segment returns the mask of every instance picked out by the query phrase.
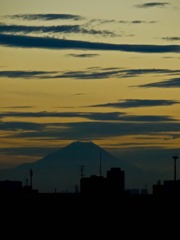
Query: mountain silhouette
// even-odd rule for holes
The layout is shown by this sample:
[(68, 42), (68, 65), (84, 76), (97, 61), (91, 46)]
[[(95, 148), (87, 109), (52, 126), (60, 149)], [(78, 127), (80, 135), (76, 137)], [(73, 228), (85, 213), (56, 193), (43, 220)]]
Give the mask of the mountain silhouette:
[(32, 187), (39, 190), (39, 192), (52, 192), (56, 190), (58, 192), (73, 192), (79, 188), (80, 178), (82, 165), (84, 170), (83, 173), (84, 176), (88, 177), (92, 175), (99, 175), (100, 167), (100, 161), (101, 163), (101, 175), (106, 177), (106, 173), (110, 168), (115, 167), (120, 167), (125, 173), (125, 188), (135, 188), (139, 187), (144, 186), (144, 178), (147, 173), (144, 173), (141, 169), (129, 164), (125, 161), (118, 158), (102, 148), (92, 142), (84, 141), (75, 141), (64, 147), (56, 151), (51, 153), (44, 157), (32, 163), (24, 163), (12, 168), (0, 170), (0, 180), (10, 180), (21, 181), (27, 184), (27, 180), (29, 177), (30, 168), (33, 172), (32, 183)]

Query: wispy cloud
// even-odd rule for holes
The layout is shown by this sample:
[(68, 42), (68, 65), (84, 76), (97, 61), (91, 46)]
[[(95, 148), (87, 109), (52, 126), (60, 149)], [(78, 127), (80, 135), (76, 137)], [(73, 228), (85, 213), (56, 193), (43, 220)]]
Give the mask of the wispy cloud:
[(140, 87), (155, 87), (159, 88), (157, 87), (164, 88), (179, 88), (180, 86), (180, 78), (174, 78), (169, 80), (158, 82), (146, 84), (138, 85)]
[(7, 106), (9, 107), (4, 107), (2, 108), (9, 109), (25, 109), (34, 108), (34, 106)]
[[(10, 117), (17, 118), (15, 117), (28, 118), (50, 118), (48, 117), (55, 118), (81, 118), (93, 120), (103, 121), (133, 121), (152, 122), (157, 121), (155, 122), (164, 121), (175, 121), (174, 119), (168, 116), (164, 116), (144, 115), (139, 116), (133, 115), (129, 115), (123, 112), (72, 112), (48, 112), (45, 111), (41, 112), (8, 112), (2, 113), (0, 114), (0, 118), (6, 117)], [(8, 129), (9, 125), (8, 124), (1, 122), (1, 126), (6, 126)], [(38, 127), (41, 125), (30, 125), (30, 130), (32, 130), (31, 127)], [(17, 122), (13, 123), (16, 130), (17, 124)], [(18, 127), (22, 124), (20, 123), (19, 123)]]
[(164, 100), (146, 99), (127, 99), (125, 100), (119, 100), (118, 102), (110, 103), (101, 104), (93, 105), (89, 106), (92, 107), (105, 107), (122, 108), (129, 108), (146, 107), (165, 106), (167, 106), (175, 104), (179, 104), (180, 102), (178, 101), (168, 100)]
[(51, 77), (51, 74), (57, 73), (58, 72), (50, 71), (0, 71), (0, 77), (15, 78), (26, 78), (24, 79), (39, 78), (46, 77), (50, 74)]
[(167, 53), (171, 52), (178, 53), (180, 52), (180, 45), (151, 45), (145, 44), (141, 45), (135, 44), (113, 44), (109, 43), (91, 42), (87, 41), (71, 40), (46, 37), (23, 36), (4, 34), (0, 34), (0, 45), (5, 46), (13, 47), (30, 48), (35, 48), (60, 50), (64, 49), (85, 50), (110, 51), (123, 51), (128, 52), (151, 53)]
[[(17, 123), (11, 122), (8, 123), (8, 129), (12, 130), (13, 128), (16, 132), (9, 134), (8, 138), (18, 138), (41, 139), (45, 140), (50, 139), (70, 139), (68, 140), (86, 139), (90, 140), (91, 139), (95, 140), (107, 137), (111, 137), (131, 135), (146, 135), (144, 136), (155, 134), (158, 136), (158, 134), (164, 134), (172, 136), (173, 133), (179, 134), (180, 130), (180, 122), (164, 122), (160, 121), (150, 122), (127, 122), (97, 121), (93, 122), (92, 121), (88, 122), (84, 122), (62, 123), (42, 123), (33, 127), (30, 123), (26, 123), (20, 122), (18, 126)], [(7, 129), (7, 124), (3, 125), (3, 129)], [(35, 131), (28, 131), (30, 126)], [(16, 131), (19, 129), (17, 128), (25, 130), (23, 131)], [(26, 125), (27, 129), (24, 129)]]
[[(12, 78), (33, 79), (59, 79), (63, 78), (82, 79), (90, 79), (94, 80), (101, 79), (105, 79), (114, 77), (117, 78), (131, 78), (146, 75), (160, 74), (161, 75), (176, 75), (180, 74), (180, 70), (168, 69), (133, 69), (111, 68), (101, 68), (97, 67), (95, 68), (89, 68), (85, 70), (81, 71), (67, 71), (63, 72), (53, 71), (29, 71), (19, 70), (13, 71), (15, 70), (9, 71), (0, 71), (0, 78), (3, 77)], [(77, 54), (77, 56), (82, 57), (89, 57), (92, 55), (90, 54), (82, 54), (82, 56)], [(72, 56), (76, 57), (76, 53), (74, 56), (74, 53)]]
[(179, 41), (180, 39), (180, 37), (174, 36), (176, 37), (163, 37), (162, 39), (170, 41)]
[(125, 24), (154, 24), (158, 22), (156, 21), (151, 21), (137, 20), (128, 21), (124, 20), (119, 20), (118, 23)]
[(15, 15), (7, 15), (6, 17), (18, 19), (29, 20), (48, 20), (46, 21), (53, 20), (82, 20), (83, 18), (83, 17), (79, 15), (67, 14), (17, 14)]
[(99, 54), (86, 54), (82, 53), (84, 54), (68, 54), (68, 56), (70, 56), (80, 58), (87, 58), (99, 56)]
[(106, 35), (114, 36), (116, 35), (112, 32), (107, 30), (103, 30), (85, 29), (83, 26), (79, 25), (67, 25), (49, 26), (32, 26), (18, 25), (14, 25), (0, 24), (0, 33), (23, 33), (27, 34), (40, 33), (77, 33), (97, 35), (101, 35), (105, 36)]
[(89, 20), (87, 24), (87, 25), (91, 25), (94, 24), (94, 23), (99, 25), (100, 24), (109, 24), (113, 23), (128, 24), (151, 24), (156, 23), (158, 22), (153, 20), (151, 21), (146, 21), (137, 19), (133, 20), (116, 20), (110, 19), (112, 20), (105, 19), (107, 20), (101, 19), (91, 19), (93, 20)]
[(87, 20), (86, 24), (86, 26), (90, 25), (95, 23), (95, 24), (99, 25), (104, 24), (118, 23), (127, 24), (141, 24), (143, 23), (150, 24), (158, 22), (153, 20), (151, 21), (147, 21), (136, 19), (129, 21), (131, 20), (124, 20), (106, 19), (92, 19), (88, 20), (83, 16), (70, 14), (17, 14), (15, 15), (9, 15), (1, 16), (5, 18), (25, 20), (31, 21), (32, 20), (41, 20), (45, 21), (58, 20), (71, 20), (76, 21), (81, 20), (79, 21), (86, 20)]
[(23, 130), (30, 131), (34, 130), (35, 131), (41, 130), (43, 129), (43, 125), (38, 123), (27, 122), (23, 122), (13, 121), (11, 122), (0, 122), (0, 130), (9, 131), (18, 131)]
[(0, 154), (6, 155), (7, 154), (9, 156), (19, 155), (22, 156), (44, 156), (60, 148), (58, 147), (54, 147), (50, 146), (46, 147), (39, 147), (33, 146), (35, 147), (14, 147), (4, 148), (0, 148)]
[(136, 5), (136, 7), (141, 8), (145, 8), (160, 7), (164, 7), (170, 4), (167, 2), (150, 2), (148, 3), (140, 4)]

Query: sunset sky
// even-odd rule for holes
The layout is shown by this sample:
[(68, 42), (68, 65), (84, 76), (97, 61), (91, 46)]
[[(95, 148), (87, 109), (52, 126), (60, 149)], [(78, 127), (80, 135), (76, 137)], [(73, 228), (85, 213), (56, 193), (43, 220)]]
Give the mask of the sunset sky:
[[(0, 69), (0, 168), (10, 167), (23, 162), (32, 162), (49, 153), (76, 140), (83, 140), (92, 141), (100, 146), (122, 156), (122, 151), (127, 157), (129, 152), (135, 152), (139, 154), (151, 151), (161, 151), (167, 154), (168, 159), (173, 152), (179, 154), (180, 140), (180, 29), (180, 0), (167, 1), (115, 0), (30, 0), (0, 0), (0, 52), (1, 56)], [(158, 158), (162, 156), (158, 153)]]

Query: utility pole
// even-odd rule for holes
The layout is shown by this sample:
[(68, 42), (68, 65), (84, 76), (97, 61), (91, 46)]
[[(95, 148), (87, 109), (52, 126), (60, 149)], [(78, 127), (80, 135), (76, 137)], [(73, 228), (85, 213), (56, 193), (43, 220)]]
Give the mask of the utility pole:
[(176, 156), (175, 154), (172, 158), (174, 159), (174, 182), (176, 182), (176, 162), (178, 158), (177, 154)]
[(32, 179), (33, 173), (32, 169), (30, 169), (30, 186), (32, 189)]

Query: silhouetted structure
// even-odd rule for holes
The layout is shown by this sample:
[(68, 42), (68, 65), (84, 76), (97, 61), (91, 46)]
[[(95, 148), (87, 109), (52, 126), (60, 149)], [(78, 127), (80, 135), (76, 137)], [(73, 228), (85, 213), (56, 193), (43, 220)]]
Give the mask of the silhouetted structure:
[(176, 181), (176, 162), (178, 158), (177, 154), (176, 156), (175, 154), (172, 158), (174, 159), (174, 181)]
[(165, 180), (162, 185), (160, 181), (158, 181), (156, 185), (153, 185), (153, 195), (159, 196), (164, 195), (172, 196), (173, 195), (180, 195), (180, 180), (175, 180), (177, 181), (171, 180)]
[(28, 178), (26, 178), (26, 183), (24, 187), (22, 181), (16, 181), (10, 180), (0, 181), (0, 190), (1, 196), (5, 196), (10, 194), (14, 194), (17, 195), (17, 194), (22, 196), (23, 195), (28, 195), (37, 194), (38, 192), (38, 190), (32, 188), (32, 180), (33, 172), (31, 168), (29, 172), (30, 178), (30, 186), (28, 183)]
[(28, 185), (28, 179), (26, 179), (26, 184), (23, 188), (23, 193), (28, 195), (31, 194), (37, 194), (38, 192), (38, 190), (37, 189), (33, 189), (32, 179), (33, 175), (33, 172), (31, 168), (29, 172), (30, 180), (30, 185)]
[(93, 175), (89, 177), (82, 177), (80, 180), (80, 191), (81, 193), (85, 193), (92, 194), (97, 193), (101, 194), (102, 193), (113, 193), (115, 194), (124, 193), (125, 189), (125, 182), (124, 171), (123, 171), (119, 168), (111, 168), (111, 169), (107, 171), (107, 175), (106, 178), (100, 175), (100, 176)]
[(15, 181), (7, 180), (3, 180), (5, 181), (0, 181), (0, 193), (3, 194), (19, 193), (22, 192), (22, 182), (20, 181)]
[(107, 171), (107, 182), (108, 192), (115, 193), (124, 193), (125, 187), (125, 178), (124, 171), (123, 171), (119, 168), (111, 168), (111, 169)]
[(32, 180), (33, 172), (31, 168), (30, 171), (30, 185), (32, 189)]

